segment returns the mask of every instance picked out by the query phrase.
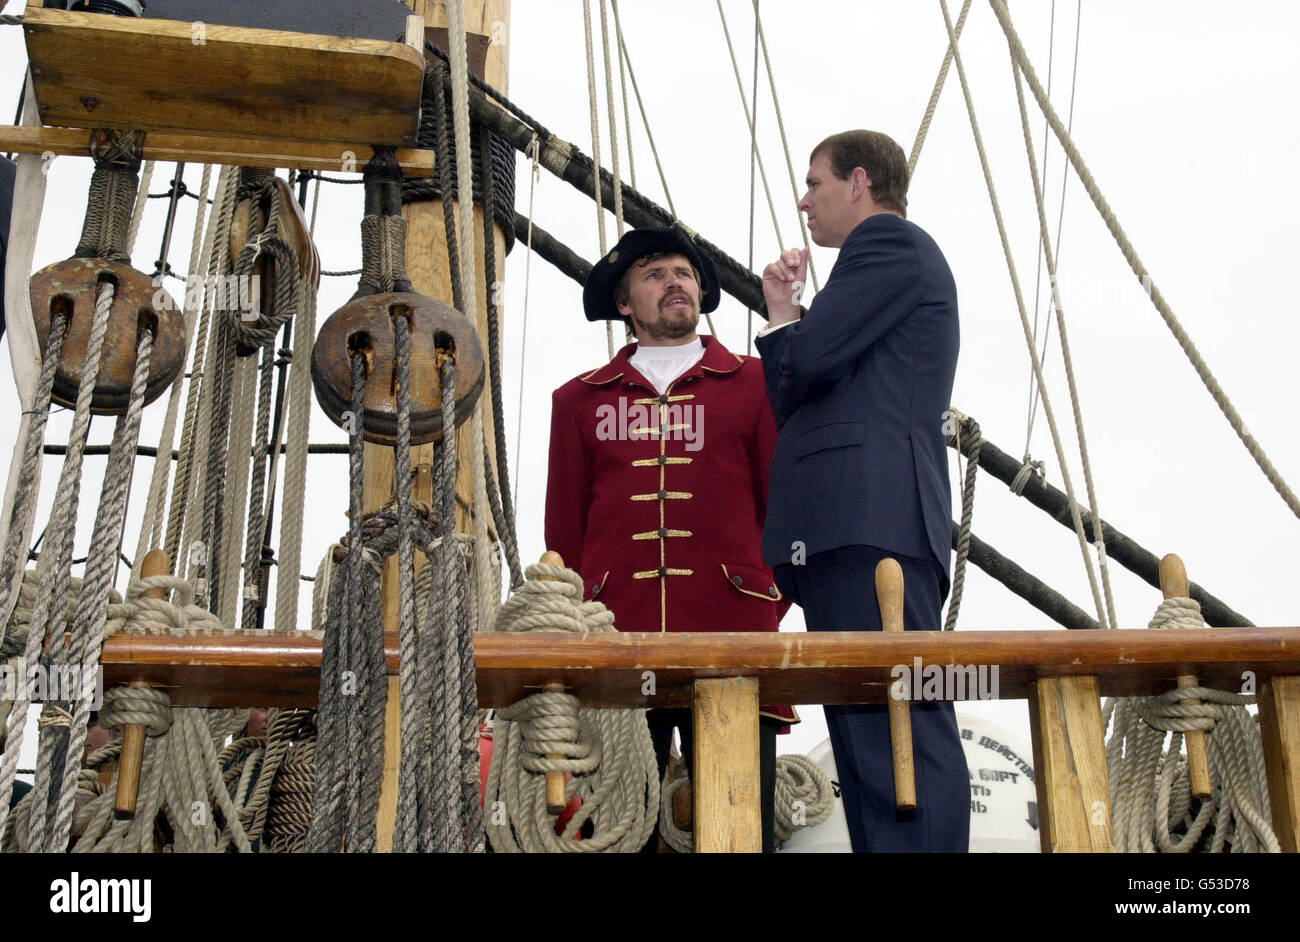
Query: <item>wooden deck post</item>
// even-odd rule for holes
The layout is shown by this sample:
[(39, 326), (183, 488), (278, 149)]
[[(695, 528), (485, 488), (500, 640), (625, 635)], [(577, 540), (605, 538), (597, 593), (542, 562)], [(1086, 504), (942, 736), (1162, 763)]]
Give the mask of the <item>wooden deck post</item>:
[(1040, 817), (1040, 837), (1043, 853), (1078, 852), (1113, 852), (1109, 786), (1098, 682), (1095, 676), (1063, 676), (1037, 679), (1028, 696), (1036, 783)]
[(760, 853), (762, 849), (760, 804), (759, 725), (759, 682), (753, 677), (698, 679), (694, 684), (694, 832), (696, 853)]
[(1300, 853), (1300, 675), (1268, 678), (1261, 684), (1258, 697), (1259, 716), (1274, 828), (1283, 852)]

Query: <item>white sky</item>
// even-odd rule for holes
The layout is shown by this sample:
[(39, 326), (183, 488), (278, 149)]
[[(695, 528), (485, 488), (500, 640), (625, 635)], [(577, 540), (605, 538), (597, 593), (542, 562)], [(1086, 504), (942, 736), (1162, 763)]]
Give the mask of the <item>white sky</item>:
[[(1287, 41), (1300, 25), (1300, 10), (1283, 3), (1222, 4), (1094, 0), (1083, 10), (1073, 128), (1080, 150), (1151, 274), (1280, 472), (1300, 483), (1300, 444), (1294, 434), (1294, 351), (1300, 338), (1289, 272), (1300, 243), (1297, 121), (1290, 100), (1298, 69)], [(1292, 545), (1300, 525), (1254, 466), (1130, 272), (1076, 177), (1067, 186), (1060, 267), (1063, 297), (1102, 515), (1156, 554), (1179, 552), (1191, 577), (1262, 626), (1294, 625)], [(947, 40), (938, 3), (764, 1), (762, 13), (797, 179), (802, 182), (808, 150), (828, 133), (856, 126), (885, 131), (909, 151)], [(743, 263), (748, 258), (749, 139), (715, 5), (704, 0), (623, 0), (623, 29), (671, 191), (682, 220)], [(949, 77), (910, 191), (909, 217), (932, 234), (947, 255), (959, 288), (963, 340), (953, 404), (980, 420), (986, 437), (1017, 457), (1024, 450), (1029, 370), (1025, 344), (954, 67)], [(518, 528), (525, 562), (541, 555), (550, 390), (607, 359), (604, 331), (582, 317), (579, 287), (538, 259), (532, 263), (521, 460), (514, 465), (526, 253), (519, 245), (506, 266), (505, 380), (512, 473), (520, 482)], [(1005, 39), (987, 3), (975, 2), (962, 41), (965, 63), (1027, 302), (1033, 303), (1037, 225)], [(510, 94), (516, 103), (562, 137), (591, 152), (581, 4), (514, 0), (510, 30)], [(986, 475), (980, 475), (974, 532), (1095, 615), (1074, 536)], [(53, 162), (36, 266), (69, 256), (79, 233), (90, 161), (63, 157)], [(304, 570), (313, 571), (326, 545), (346, 528), (345, 459), (312, 458)], [(593, 203), (544, 171), (535, 194), (535, 220), (590, 261), (599, 255)], [(324, 269), (359, 265), (360, 187), (326, 187), (317, 232)], [(1047, 628), (1047, 618), (971, 567), (960, 628)], [(799, 230), (765, 76), (760, 74), (758, 133), (786, 245), (797, 244)], [(1052, 96), (1061, 115), (1068, 111), (1076, 4), (1056, 5)], [(1047, 81), (1050, 3), (1021, 1), (1011, 11), (1041, 79)], [(1160, 593), (1112, 564), (1115, 599), (1122, 627), (1145, 625)], [(0, 117), (12, 118), (25, 61), (19, 29), (0, 30)], [(1054, 326), (1047, 379), (1080, 493), (1083, 486)], [(753, 17), (749, 1), (724, 2), (747, 90), (752, 76)], [(159, 245), (165, 200), (150, 203), (135, 257), (137, 267), (151, 269)], [(633, 114), (637, 184), (666, 207), (639, 118)], [(745, 311), (726, 295), (713, 323), (731, 350), (745, 349)], [(760, 187), (755, 222), (755, 268), (760, 269), (779, 249)], [(808, 709), (781, 751), (808, 751), (825, 735), (819, 709)], [(19, 409), (7, 370), (0, 374), (0, 442), (13, 442)], [(185, 200), (172, 244), (172, 267), (185, 270), (195, 202)], [(1045, 420), (1039, 415), (1029, 450), (1062, 486)], [(1022, 702), (962, 708), (987, 713), (1029, 739)], [(1056, 227), (1063, 158), (1054, 141), (1047, 153), (1049, 216)], [(355, 279), (325, 279), (319, 303), (321, 321), (352, 293)], [(312, 424), (312, 441), (344, 441), (319, 411)], [(147, 412), (144, 442), (155, 442), (164, 408), (160, 400)], [(58, 461), (47, 459), (42, 518), (51, 501)], [(520, 158), (516, 204), (527, 210), (528, 170)], [(138, 515), (151, 466), (142, 460), (135, 471)], [(66, 441), (68, 414), (52, 420), (48, 441)], [(813, 250), (823, 280), (834, 262), (834, 250)], [(1029, 102), (1040, 162), (1044, 123)], [(165, 190), (172, 165), (156, 168), (153, 191)], [(91, 440), (107, 442), (111, 423), (99, 420)], [(105, 459), (90, 458), (88, 487)], [(783, 627), (803, 628), (796, 608)]]

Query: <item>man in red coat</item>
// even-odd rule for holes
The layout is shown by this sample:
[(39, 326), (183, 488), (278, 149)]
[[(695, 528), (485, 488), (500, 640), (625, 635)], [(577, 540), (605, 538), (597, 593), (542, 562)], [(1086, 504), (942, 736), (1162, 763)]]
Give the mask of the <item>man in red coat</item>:
[[(610, 363), (567, 382), (553, 394), (545, 531), (547, 546), (583, 577), (586, 598), (602, 601), (614, 614), (616, 627), (624, 631), (775, 631), (788, 605), (761, 556), (760, 543), (766, 510), (769, 470), (777, 432), (759, 359), (731, 354), (715, 337), (695, 334), (700, 314), (715, 310), (720, 299), (716, 272), (681, 228), (632, 230), (593, 269), (583, 290), (587, 320), (629, 320), (639, 341), (622, 349)], [(759, 720), (764, 848), (771, 850), (776, 732), (798, 718), (789, 706), (764, 706)], [(690, 710), (655, 709), (647, 713), (662, 775), (674, 726), (681, 730), (683, 758), (693, 764)]]

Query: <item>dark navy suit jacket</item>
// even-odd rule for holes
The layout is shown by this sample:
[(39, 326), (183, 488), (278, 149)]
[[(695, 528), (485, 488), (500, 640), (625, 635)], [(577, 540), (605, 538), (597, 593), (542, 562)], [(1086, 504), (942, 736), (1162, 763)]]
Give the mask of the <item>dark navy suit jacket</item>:
[(879, 214), (862, 221), (845, 241), (830, 276), (801, 321), (757, 339), (779, 433), (771, 469), (769, 501), (762, 545), (764, 561), (771, 566), (789, 564), (799, 548), (807, 555), (855, 544), (873, 545), (892, 552), (934, 560), (944, 573), (944, 595), (950, 570), (951, 500), (944, 430), (945, 411), (949, 409), (959, 347), (958, 308), (954, 278), (938, 246), (920, 227), (893, 214)]

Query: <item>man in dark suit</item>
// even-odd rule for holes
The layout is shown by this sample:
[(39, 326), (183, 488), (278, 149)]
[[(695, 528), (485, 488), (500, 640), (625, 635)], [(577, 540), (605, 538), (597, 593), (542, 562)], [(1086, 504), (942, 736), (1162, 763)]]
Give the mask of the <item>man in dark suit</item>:
[[(833, 135), (813, 149), (805, 194), (799, 203), (815, 243), (842, 249), (828, 280), (801, 318), (798, 303), (807, 265), (807, 250), (787, 251), (764, 271), (763, 281), (770, 322), (757, 341), (779, 432), (772, 467), (762, 553), (783, 591), (803, 607), (808, 630), (880, 630), (881, 622), (874, 585), (874, 566), (885, 557), (896, 558), (905, 574), (905, 629), (938, 630), (950, 572), (951, 503), (943, 421), (951, 396), (959, 345), (956, 287), (944, 256), (927, 233), (905, 219), (908, 172), (902, 149), (883, 133), (859, 130)], [(918, 808), (910, 816), (896, 813), (886, 706), (825, 707), (854, 851), (966, 851), (969, 831), (969, 779), (951, 702), (920, 702), (911, 705)]]

